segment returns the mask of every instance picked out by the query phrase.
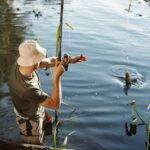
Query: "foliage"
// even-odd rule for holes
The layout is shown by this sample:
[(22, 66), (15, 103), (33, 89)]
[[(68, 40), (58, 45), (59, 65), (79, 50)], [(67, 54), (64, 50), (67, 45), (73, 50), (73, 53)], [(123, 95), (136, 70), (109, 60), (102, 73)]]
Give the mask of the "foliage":
[[(56, 150), (57, 146), (58, 136), (57, 137), (58, 133), (58, 130), (60, 125), (62, 121), (57, 121), (57, 123), (55, 124), (53, 136), (53, 140), (54, 150)], [(71, 132), (66, 136), (62, 145), (62, 150), (65, 150), (65, 148), (67, 144), (69, 136), (73, 134), (74, 133), (76, 132), (74, 131)], [(64, 119), (64, 121), (65, 121), (65, 120)]]
[(135, 119), (139, 118), (142, 124), (146, 124), (144, 120), (142, 118), (139, 112), (137, 111), (136, 106), (136, 102), (137, 101), (133, 100), (129, 103), (131, 105), (132, 111), (132, 115), (134, 115)]
[(36, 40), (41, 47), (42, 45), (42, 43), (39, 37), (36, 35)]
[(57, 50), (59, 45), (60, 39), (60, 31), (61, 33), (60, 28), (60, 23), (57, 29), (56, 38), (56, 48)]
[(53, 140), (54, 146), (54, 150), (56, 150), (57, 146), (57, 134), (58, 126), (60, 122), (61, 121), (58, 121), (55, 126), (54, 128), (54, 132), (53, 137), (54, 135)]

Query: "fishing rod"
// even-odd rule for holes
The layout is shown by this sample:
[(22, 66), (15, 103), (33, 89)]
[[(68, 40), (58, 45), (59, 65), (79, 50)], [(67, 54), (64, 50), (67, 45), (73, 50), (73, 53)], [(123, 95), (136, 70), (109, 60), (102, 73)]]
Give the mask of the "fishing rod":
[(61, 57), (62, 43), (62, 35), (63, 21), (63, 14), (64, 4), (64, 0), (61, 0), (61, 4), (60, 17), (60, 22), (57, 33), (60, 34), (58, 36), (58, 40), (56, 44), (57, 44), (56, 47), (56, 56), (58, 57), (58, 61), (61, 61)]
[[(59, 23), (57, 34), (60, 34), (56, 36), (59, 36), (57, 37), (56, 50), (56, 56), (58, 59), (58, 61), (61, 61), (61, 57), (62, 43), (62, 34), (63, 20), (63, 12), (64, 4), (64, 0), (61, 0), (61, 4), (60, 17), (60, 25)], [(55, 110), (55, 121), (57, 124), (58, 118), (58, 110)]]
[[(60, 23), (58, 27), (57, 36), (56, 51), (56, 57), (57, 57), (59, 62), (61, 61), (62, 53), (62, 36), (63, 22), (63, 16), (64, 4), (64, 0), (61, 0), (61, 4), (60, 17)], [(69, 56), (67, 54), (64, 54), (63, 59), (63, 65), (65, 69), (66, 72), (68, 70)], [(56, 124), (58, 120), (58, 112), (59, 111), (55, 110), (55, 120)]]

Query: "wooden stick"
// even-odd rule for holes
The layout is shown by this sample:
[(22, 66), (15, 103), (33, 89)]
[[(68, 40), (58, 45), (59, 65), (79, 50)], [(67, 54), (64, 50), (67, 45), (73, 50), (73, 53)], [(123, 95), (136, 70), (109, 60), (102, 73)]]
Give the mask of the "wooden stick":
[[(54, 150), (54, 148), (52, 147), (44, 146), (40, 145), (26, 144), (18, 143), (14, 141), (10, 140), (6, 139), (8, 140), (0, 138), (0, 149), (3, 150)], [(63, 150), (60, 148), (55, 148), (55, 150)], [(67, 149), (70, 150), (74, 150), (72, 149)], [(67, 150), (66, 148), (65, 150)]]

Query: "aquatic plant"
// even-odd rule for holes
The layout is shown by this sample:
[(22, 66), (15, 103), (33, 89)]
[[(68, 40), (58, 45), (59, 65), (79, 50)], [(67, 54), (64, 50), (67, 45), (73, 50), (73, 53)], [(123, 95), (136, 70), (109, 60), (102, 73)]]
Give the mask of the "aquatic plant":
[[(60, 19), (60, 23), (57, 29), (56, 36), (56, 56), (57, 56), (59, 61), (61, 61), (61, 50), (62, 38), (62, 34), (63, 18), (63, 9), (64, 1), (62, 0), (61, 5), (61, 12)], [(54, 134), (53, 138), (54, 150), (57, 148), (57, 140), (58, 130), (60, 122), (59, 120), (58, 122), (58, 110), (55, 110), (55, 121)], [(63, 144), (62, 145), (62, 149), (64, 149), (67, 144), (68, 138), (70, 135), (74, 133), (75, 132), (72, 132), (70, 133), (66, 136)], [(69, 23), (65, 23), (65, 25), (69, 28), (73, 30), (73, 28)], [(42, 46), (42, 44), (38, 36), (36, 36), (36, 39), (38, 43)], [(65, 103), (64, 104), (68, 106), (69, 106), (74, 109), (73, 112), (77, 109), (75, 108), (74, 108), (71, 106)], [(71, 120), (71, 116), (68, 120)]]
[(150, 142), (150, 119), (148, 125), (147, 130), (148, 128), (147, 133), (147, 141), (146, 150), (149, 150)]
[(135, 121), (139, 118), (142, 124), (146, 124), (144, 120), (142, 118), (140, 114), (137, 110), (136, 106), (136, 102), (137, 101), (133, 100), (128, 104), (131, 106), (132, 111), (132, 115), (133, 121)]
[[(60, 23), (57, 29), (56, 36), (56, 49), (58, 49), (60, 45), (59, 44), (60, 41), (58, 40), (60, 40), (62, 35), (59, 33), (61, 32)], [(69, 23), (65, 23), (65, 24), (69, 29), (74, 30), (74, 29)]]
[[(137, 120), (139, 119), (141, 122), (142, 123), (137, 125), (145, 125), (146, 130), (147, 134), (146, 149), (147, 150), (149, 150), (150, 146), (150, 118), (149, 121), (146, 123), (140, 114), (137, 110), (136, 105), (136, 101), (135, 100), (131, 100), (133, 101), (129, 102), (130, 107), (131, 105), (132, 113), (132, 117), (133, 121), (132, 119), (132, 124), (136, 124)], [(150, 103), (147, 108), (149, 111), (150, 107)]]
[(57, 146), (57, 135), (58, 131), (57, 133), (59, 123), (61, 122), (59, 120), (55, 125), (54, 129), (53, 138), (54, 150), (56, 150)]
[[(59, 121), (55, 124), (53, 136), (53, 142), (54, 150), (56, 150), (58, 143), (58, 130), (60, 126), (62, 123), (62, 122), (67, 121), (69, 121), (64, 119), (63, 121)], [(65, 150), (66, 144), (67, 146), (69, 136), (70, 136), (74, 133), (76, 132), (74, 131), (70, 132), (64, 139), (64, 141), (61, 147), (63, 149), (61, 150)]]
[(65, 150), (66, 144), (67, 146), (68, 138), (68, 137), (74, 133), (76, 132), (74, 131), (71, 132), (66, 136), (62, 145), (62, 150)]

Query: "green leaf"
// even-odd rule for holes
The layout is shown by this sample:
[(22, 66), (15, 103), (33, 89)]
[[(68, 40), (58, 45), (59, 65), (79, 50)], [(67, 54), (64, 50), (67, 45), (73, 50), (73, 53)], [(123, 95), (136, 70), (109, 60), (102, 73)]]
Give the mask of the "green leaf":
[(60, 38), (60, 25), (59, 25), (57, 30), (56, 37), (56, 49), (58, 49)]
[(74, 29), (69, 23), (65, 23), (65, 24), (69, 29), (74, 30)]
[(42, 45), (42, 44), (40, 39), (36, 34), (36, 40), (41, 47)]
[(58, 121), (55, 126), (54, 131), (54, 138), (53, 136), (54, 140), (53, 138), (54, 146), (54, 150), (57, 148), (57, 132), (58, 126), (60, 122)]

